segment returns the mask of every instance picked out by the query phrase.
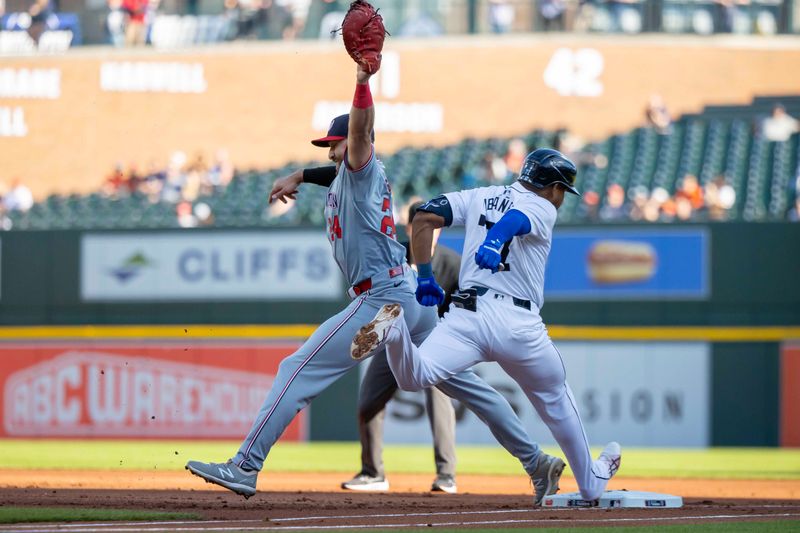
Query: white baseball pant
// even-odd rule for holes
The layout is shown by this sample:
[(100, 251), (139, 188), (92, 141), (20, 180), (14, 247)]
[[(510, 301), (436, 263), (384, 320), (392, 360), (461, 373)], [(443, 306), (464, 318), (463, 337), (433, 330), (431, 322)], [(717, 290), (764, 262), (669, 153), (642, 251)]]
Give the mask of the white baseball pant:
[(566, 382), (566, 371), (561, 356), (549, 337), (545, 326), (535, 306), (529, 310), (515, 305), (510, 296), (490, 290), (477, 298), (476, 312), (453, 306), (419, 348), (414, 345), (404, 320), (397, 320), (387, 334), (386, 347), (390, 366), (401, 389), (414, 391), (435, 385), (480, 362), (495, 361), (517, 382), (551, 432), (566, 456), (584, 499), (598, 499), (608, 483), (608, 478), (597, 475), (593, 470), (594, 465), (580, 416), (571, 390)]

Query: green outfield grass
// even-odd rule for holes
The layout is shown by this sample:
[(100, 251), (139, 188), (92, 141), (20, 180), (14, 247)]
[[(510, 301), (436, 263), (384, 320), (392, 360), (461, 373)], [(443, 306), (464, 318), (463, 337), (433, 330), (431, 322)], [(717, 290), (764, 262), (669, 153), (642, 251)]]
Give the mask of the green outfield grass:
[[(640, 532), (649, 533), (659, 532), (672, 533), (694, 533), (702, 529), (703, 531), (744, 533), (749, 532), (765, 533), (795, 531), (800, 531), (800, 521), (773, 521), (771, 522), (741, 522), (675, 525), (641, 526), (626, 526), (621, 530), (627, 533), (636, 533)], [(619, 533), (621, 527), (544, 528), (532, 530), (538, 533)], [(525, 530), (512, 528), (500, 529), (468, 529), (472, 533), (519, 533)], [(443, 529), (435, 528), (436, 533), (463, 533), (464, 529)], [(360, 530), (364, 533), (388, 533), (391, 529)]]
[[(0, 469), (181, 470), (187, 460), (224, 461), (237, 450), (239, 442), (227, 441), (117, 441), (95, 440), (32, 440), (0, 439)], [(620, 476), (635, 477), (750, 479), (800, 479), (800, 449), (758, 448), (666, 449), (624, 448)], [(341, 472), (352, 473), (359, 469), (359, 443), (280, 443), (272, 451), (267, 461), (267, 469), (273, 471)], [(458, 473), (470, 474), (518, 475), (521, 470), (518, 462), (499, 446), (458, 446)], [(433, 454), (431, 446), (386, 446), (384, 453), (385, 465), (388, 472), (409, 473), (429, 473), (433, 471)], [(544, 451), (561, 455), (557, 449), (547, 447)]]
[(100, 509), (72, 507), (68, 508), (54, 507), (24, 507), (2, 506), (0, 510), (0, 524), (5, 524), (37, 522), (118, 521), (150, 521), (181, 520), (200, 520), (200, 515), (194, 513), (162, 512), (122, 509)]
[[(712, 523), (700, 525), (695, 524), (675, 525), (641, 526), (625, 526), (622, 531), (626, 533), (636, 533), (640, 532), (649, 533), (659, 532), (672, 533), (695, 533), (702, 529), (703, 531), (744, 533), (749, 532), (765, 533), (795, 531), (800, 531), (800, 521), (773, 521), (771, 522), (750, 522)], [(567, 528), (538, 528), (533, 531), (538, 533), (619, 533), (621, 527), (617, 527)], [(520, 533), (523, 529), (469, 529), (473, 533)], [(448, 529), (437, 529), (436, 533), (463, 533), (464, 530)], [(375, 530), (362, 533), (386, 533), (392, 530)]]

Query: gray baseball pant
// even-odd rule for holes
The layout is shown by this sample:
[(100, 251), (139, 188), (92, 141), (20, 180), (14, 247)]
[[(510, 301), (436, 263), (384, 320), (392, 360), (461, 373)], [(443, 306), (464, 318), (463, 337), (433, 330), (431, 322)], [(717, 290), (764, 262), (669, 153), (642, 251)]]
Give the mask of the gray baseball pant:
[[(412, 342), (420, 344), (437, 324), (436, 309), (419, 306), (412, 289), (415, 285), (413, 274), (408, 274), (401, 283), (391, 280), (374, 287), (356, 298), (343, 310), (324, 322), (296, 352), (282, 361), (272, 386), (249, 432), (232, 461), (245, 469), (261, 470), (271, 448), (297, 413), (330, 385), (358, 363), (350, 357), (350, 346), (353, 338), (361, 327), (371, 321), (382, 306), (391, 303), (401, 303)], [(538, 445), (532, 441), (507, 400), (472, 371), (466, 370), (439, 384), (439, 389), (462, 402), (486, 424), (500, 444), (519, 460), (529, 475), (534, 472), (540, 451)]]
[[(358, 419), (361, 448), (361, 472), (373, 477), (385, 477), (382, 455), (383, 443), (383, 426), (386, 405), (391, 399), (398, 388), (397, 382), (389, 367), (385, 352), (380, 352), (373, 356), (361, 383), (359, 394)], [(426, 409), (433, 437), (434, 456), (437, 475), (455, 476), (456, 457), (455, 450), (455, 411), (450, 398), (436, 388), (425, 389)]]

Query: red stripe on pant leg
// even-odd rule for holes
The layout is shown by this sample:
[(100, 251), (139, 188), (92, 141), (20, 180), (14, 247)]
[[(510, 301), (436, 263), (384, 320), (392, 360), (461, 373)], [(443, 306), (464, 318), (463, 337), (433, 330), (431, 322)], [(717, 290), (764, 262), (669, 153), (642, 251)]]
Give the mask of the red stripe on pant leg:
[(361, 300), (351, 313), (340, 323), (335, 327), (327, 337), (314, 349), (293, 374), (284, 387), (272, 407), (267, 414), (253, 437), (248, 445), (244, 454), (244, 458), (239, 464), (240, 467), (248, 458), (252, 447), (266, 424), (290, 386), (293, 381), (304, 367), (324, 346), (358, 310), (364, 301), (362, 298)]

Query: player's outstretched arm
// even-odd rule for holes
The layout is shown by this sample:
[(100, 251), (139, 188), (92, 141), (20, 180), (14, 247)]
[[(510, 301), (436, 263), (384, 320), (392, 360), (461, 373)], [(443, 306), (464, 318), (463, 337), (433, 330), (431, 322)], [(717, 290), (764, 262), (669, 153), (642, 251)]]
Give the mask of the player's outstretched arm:
[(375, 112), (369, 85), (370, 74), (357, 64), (356, 88), (349, 117), (347, 147), (347, 163), (350, 169), (361, 169), (369, 160), (372, 153), (372, 146), (371, 135), (374, 125)]
[(295, 170), (287, 176), (278, 179), (273, 183), (273, 187), (270, 194), (269, 203), (277, 199), (287, 204), (287, 198), (294, 200), (298, 191), (300, 183), (309, 183), (329, 187), (335, 178), (337, 174), (335, 165), (328, 166), (302, 169)]
[(284, 203), (287, 203), (287, 199), (295, 199), (299, 186), (303, 180), (303, 169), (297, 169), (287, 176), (278, 179), (274, 182), (269, 198), (269, 204), (276, 200), (279, 200)]

